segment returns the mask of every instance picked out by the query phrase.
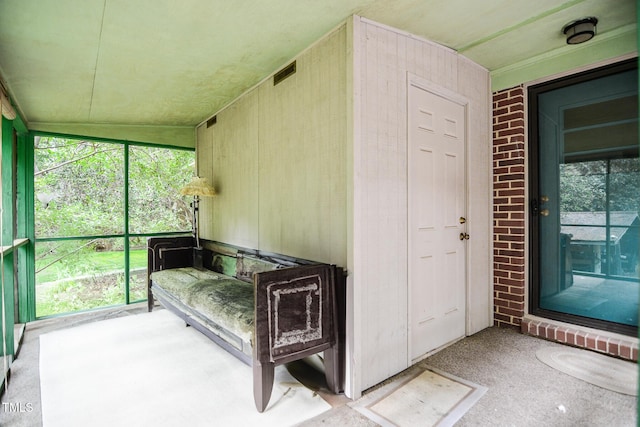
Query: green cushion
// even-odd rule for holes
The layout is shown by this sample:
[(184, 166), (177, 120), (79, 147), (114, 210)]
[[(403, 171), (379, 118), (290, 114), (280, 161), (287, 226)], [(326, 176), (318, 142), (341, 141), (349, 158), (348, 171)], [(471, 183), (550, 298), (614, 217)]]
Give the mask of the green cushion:
[(237, 279), (207, 270), (203, 271), (190, 267), (158, 271), (151, 274), (152, 283), (171, 295), (184, 304), (190, 307), (219, 326), (232, 332), (247, 342), (251, 342), (253, 333), (254, 311), (254, 295), (253, 284), (241, 281)]

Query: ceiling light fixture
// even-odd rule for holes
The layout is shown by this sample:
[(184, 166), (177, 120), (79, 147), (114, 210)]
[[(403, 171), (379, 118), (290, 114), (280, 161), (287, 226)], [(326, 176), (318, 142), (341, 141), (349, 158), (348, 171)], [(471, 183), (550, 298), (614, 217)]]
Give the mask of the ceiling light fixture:
[(593, 38), (596, 33), (596, 26), (598, 22), (597, 18), (593, 17), (587, 17), (571, 22), (563, 27), (563, 32), (567, 37), (567, 44), (579, 44), (587, 41)]

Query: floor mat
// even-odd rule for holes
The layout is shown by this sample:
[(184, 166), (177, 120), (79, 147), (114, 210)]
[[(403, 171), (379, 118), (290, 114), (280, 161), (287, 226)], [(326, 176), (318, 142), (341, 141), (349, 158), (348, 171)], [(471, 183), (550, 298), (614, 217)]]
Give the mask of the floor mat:
[(574, 377), (606, 389), (633, 396), (638, 396), (638, 387), (637, 383), (638, 373), (638, 368), (637, 364), (590, 351), (566, 346), (549, 346), (541, 349), (536, 352), (537, 359), (551, 367)]
[(223, 350), (193, 328), (187, 328), (179, 318), (163, 309), (152, 312), (92, 323), (46, 334), (40, 336), (40, 361), (43, 427), (68, 426), (209, 426), (213, 425), (278, 426), (294, 425), (330, 409), (330, 405), (314, 392), (304, 387), (287, 372), (285, 366), (277, 366), (275, 374), (276, 378), (270, 403), (264, 413), (259, 413), (254, 406), (252, 369)]
[(482, 396), (486, 392), (487, 388), (432, 368), (428, 368), (406, 377), (402, 377), (382, 387), (359, 400), (353, 407), (368, 418), (382, 426), (451, 426), (461, 418)]

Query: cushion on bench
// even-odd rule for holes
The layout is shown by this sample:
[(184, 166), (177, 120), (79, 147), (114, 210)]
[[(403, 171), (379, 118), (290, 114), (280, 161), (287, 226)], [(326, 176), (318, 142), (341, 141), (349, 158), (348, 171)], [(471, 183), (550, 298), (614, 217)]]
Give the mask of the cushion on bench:
[(247, 343), (251, 342), (253, 333), (254, 311), (254, 295), (253, 284), (241, 281), (237, 279), (207, 270), (203, 271), (190, 267), (153, 271), (151, 278), (153, 284), (161, 289), (183, 304), (191, 308), (220, 327), (233, 333)]

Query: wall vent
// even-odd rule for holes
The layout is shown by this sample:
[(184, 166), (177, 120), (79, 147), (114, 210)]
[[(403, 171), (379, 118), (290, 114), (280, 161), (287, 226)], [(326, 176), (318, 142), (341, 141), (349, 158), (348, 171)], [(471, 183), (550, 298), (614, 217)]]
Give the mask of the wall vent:
[(214, 116), (207, 120), (207, 128), (211, 127), (212, 126), (217, 123), (217, 116)]
[(284, 80), (288, 77), (296, 73), (296, 61), (295, 61), (290, 64), (281, 70), (277, 72), (274, 76), (273, 81), (274, 86)]

